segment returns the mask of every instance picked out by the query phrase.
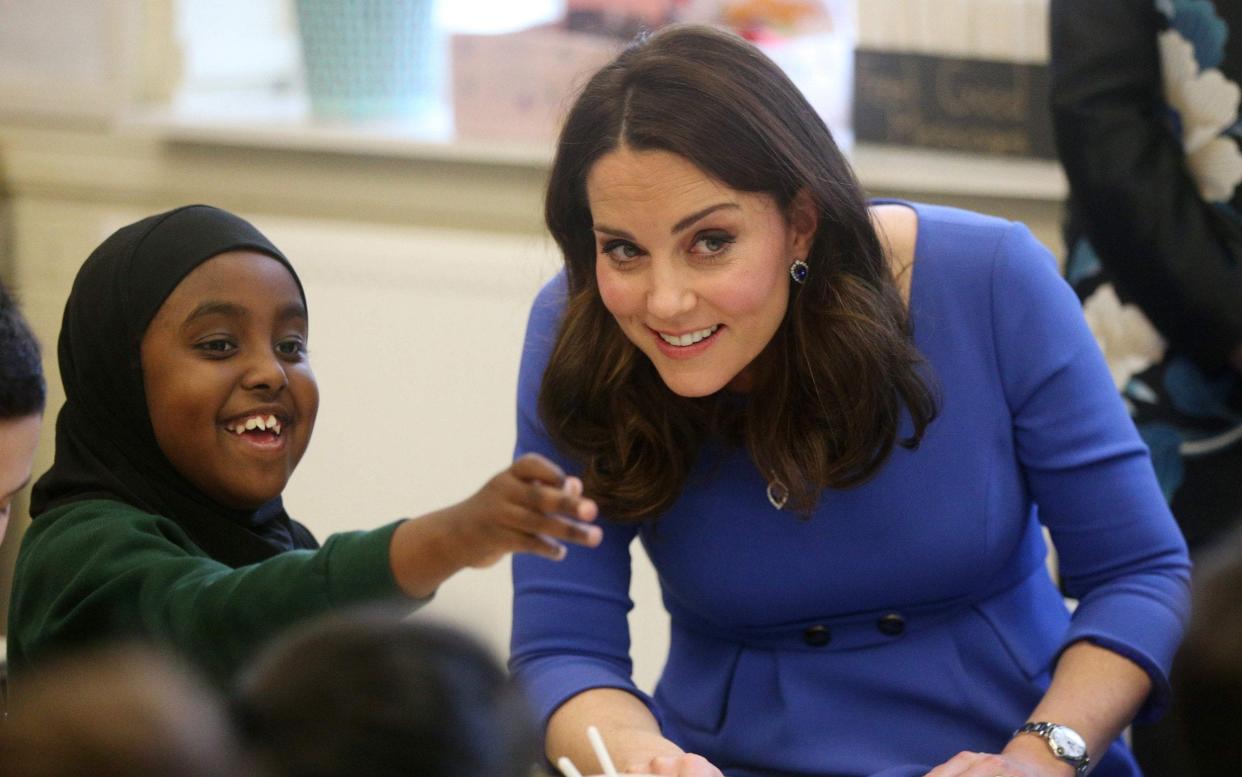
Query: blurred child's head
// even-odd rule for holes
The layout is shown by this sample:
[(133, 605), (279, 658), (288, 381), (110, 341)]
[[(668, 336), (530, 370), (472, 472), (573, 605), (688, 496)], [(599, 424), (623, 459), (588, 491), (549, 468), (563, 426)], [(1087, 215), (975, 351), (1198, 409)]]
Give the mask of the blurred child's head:
[(165, 655), (137, 646), (111, 646), (62, 656), (23, 676), (10, 702), (8, 719), (0, 725), (0, 762), (5, 777), (187, 777), (247, 774), (243, 756), (222, 701)]
[(1242, 738), (1238, 737), (1237, 725), (1242, 719), (1242, 561), (1242, 526), (1218, 540), (1197, 562), (1193, 583), (1191, 622), (1174, 664), (1172, 676), (1173, 692), (1172, 720), (1178, 730), (1180, 751), (1188, 761), (1187, 777), (1236, 773), (1242, 761)]
[(55, 463), (36, 486), (31, 505), (34, 516), (74, 500), (105, 496), (175, 520), (206, 553), (233, 566), (255, 562), (287, 548), (307, 545), (284, 513), (279, 496), (309, 443), (318, 407), (318, 390), (307, 359), (308, 316), (302, 286), (287, 259), (265, 236), (243, 219), (214, 207), (193, 205), (153, 216), (118, 230), (96, 249), (80, 269), (67, 304), (58, 346), (67, 401), (58, 418)]
[(484, 774), (490, 777), (526, 777), (540, 750), (525, 699), (510, 683), (496, 659), (478, 643), (453, 629), (405, 620), (395, 611), (368, 609), (325, 616), (275, 642), (241, 677), (234, 704), (242, 721), (242, 731), (256, 751), (260, 763), (277, 777), (343, 777), (347, 775), (443, 777)]
[(28, 482), (46, 400), (46, 388), (38, 342), (6, 289), (0, 285), (0, 540), (5, 536), (12, 499)]

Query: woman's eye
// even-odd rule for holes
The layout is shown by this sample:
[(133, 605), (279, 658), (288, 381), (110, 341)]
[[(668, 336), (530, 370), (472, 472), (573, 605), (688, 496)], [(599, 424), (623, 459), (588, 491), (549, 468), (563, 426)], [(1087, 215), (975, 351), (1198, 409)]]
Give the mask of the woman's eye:
[(641, 255), (641, 251), (632, 243), (618, 240), (605, 243), (601, 251), (617, 263), (625, 263), (633, 260)]
[(725, 234), (710, 234), (708, 235), (702, 235), (697, 238), (692, 249), (692, 253), (707, 254), (717, 254), (723, 251), (733, 242), (733, 238)]

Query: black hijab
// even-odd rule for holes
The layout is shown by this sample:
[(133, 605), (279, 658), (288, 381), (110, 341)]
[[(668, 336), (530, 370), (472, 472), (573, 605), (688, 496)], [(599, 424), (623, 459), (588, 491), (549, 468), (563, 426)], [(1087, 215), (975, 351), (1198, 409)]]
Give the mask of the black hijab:
[(223, 210), (203, 205), (191, 205), (147, 218), (116, 231), (90, 255), (77, 275), (65, 311), (58, 346), (59, 367), (67, 399), (57, 418), (54, 464), (34, 485), (30, 513), (37, 518), (52, 509), (74, 501), (99, 498), (114, 499), (173, 520), (210, 557), (234, 567), (257, 562), (289, 549), (318, 547), (311, 533), (287, 515), (279, 497), (251, 512), (224, 507), (203, 493), (176, 471), (159, 448), (148, 413), (140, 357), (141, 339), (158, 309), (184, 277), (205, 260), (232, 250), (254, 250), (284, 263), (302, 292), (300, 281), (285, 256), (251, 224)]

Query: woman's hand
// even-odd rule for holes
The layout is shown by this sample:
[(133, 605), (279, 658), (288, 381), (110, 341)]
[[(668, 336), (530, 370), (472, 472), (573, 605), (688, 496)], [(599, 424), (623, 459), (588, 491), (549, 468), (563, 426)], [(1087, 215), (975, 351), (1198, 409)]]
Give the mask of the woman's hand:
[(633, 764), (624, 771), (631, 774), (650, 774), (662, 777), (723, 777), (722, 772), (705, 758), (699, 755), (688, 753), (684, 753), (678, 756), (667, 755), (655, 757), (645, 764)]
[(486, 568), (511, 552), (526, 552), (557, 560), (564, 558), (566, 542), (593, 548), (602, 541), (602, 529), (589, 523), (599, 515), (595, 502), (583, 496), (581, 480), (566, 476), (558, 466), (539, 454), (527, 453), (483, 485), (478, 492), (458, 504), (401, 524), (394, 534), (390, 550), (390, 562), (394, 576), (404, 592), (415, 599), (428, 597), (445, 579), (465, 567)]
[(1034, 736), (1020, 736), (1014, 738), (1001, 754), (962, 752), (927, 773), (926, 777), (1075, 777), (1075, 769), (1070, 765), (1054, 757), (1045, 742)]

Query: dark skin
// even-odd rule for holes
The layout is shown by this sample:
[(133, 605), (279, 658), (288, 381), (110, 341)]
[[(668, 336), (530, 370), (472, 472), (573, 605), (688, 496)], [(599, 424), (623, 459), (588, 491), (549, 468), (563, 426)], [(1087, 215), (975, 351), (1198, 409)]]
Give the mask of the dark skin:
[[(158, 444), (172, 465), (197, 488), (221, 504), (240, 509), (254, 509), (281, 494), (308, 444), (318, 410), (318, 389), (307, 356), (308, 319), (298, 286), (284, 265), (259, 252), (235, 251), (213, 257), (190, 272), (166, 299), (142, 337), (141, 355), (148, 410)], [(391, 570), (400, 588), (412, 598), (429, 597), (444, 580), (465, 567), (487, 567), (512, 552), (527, 552), (556, 560), (566, 555), (564, 542), (593, 547), (602, 540), (601, 528), (589, 524), (599, 513), (593, 500), (583, 497), (581, 483), (545, 458), (531, 453), (518, 459), (461, 502), (401, 524), (394, 533), (389, 552)]]

